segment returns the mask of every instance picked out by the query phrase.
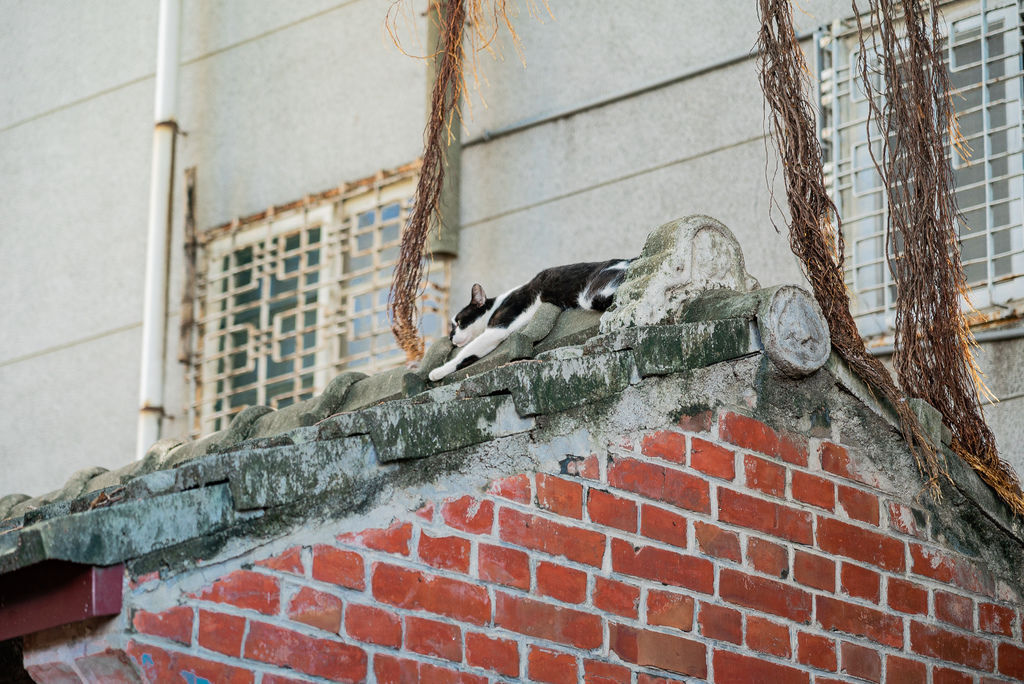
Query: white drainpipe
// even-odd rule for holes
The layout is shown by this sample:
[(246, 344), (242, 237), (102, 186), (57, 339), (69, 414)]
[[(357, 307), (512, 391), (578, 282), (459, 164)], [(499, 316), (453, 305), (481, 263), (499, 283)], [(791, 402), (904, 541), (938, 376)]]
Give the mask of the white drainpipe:
[(171, 226), (175, 147), (178, 126), (176, 120), (176, 99), (179, 53), (179, 32), (182, 0), (160, 0), (155, 105), (155, 122), (149, 204), (144, 302), (139, 416), (136, 455), (140, 459), (160, 436), (160, 421), (164, 414), (164, 380), (169, 262), (168, 258)]

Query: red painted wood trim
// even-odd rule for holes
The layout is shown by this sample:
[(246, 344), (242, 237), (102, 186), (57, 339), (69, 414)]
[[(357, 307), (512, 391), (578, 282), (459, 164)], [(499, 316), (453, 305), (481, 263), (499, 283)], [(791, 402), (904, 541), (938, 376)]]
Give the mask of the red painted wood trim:
[(59, 561), (46, 561), (0, 577), (0, 641), (56, 626), (68, 624), (93, 617), (116, 615), (121, 611), (124, 570), (123, 564), (106, 567), (89, 566)]

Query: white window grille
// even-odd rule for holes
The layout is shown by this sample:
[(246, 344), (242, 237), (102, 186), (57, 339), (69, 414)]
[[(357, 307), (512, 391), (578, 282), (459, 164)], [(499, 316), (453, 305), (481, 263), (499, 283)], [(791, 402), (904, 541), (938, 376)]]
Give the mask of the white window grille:
[[(269, 212), (265, 217), (214, 230), (203, 237), (197, 277), (199, 361), (194, 368), (196, 397), (191, 416), (194, 434), (204, 434), (225, 428), (235, 414), (248, 405), (266, 405), (277, 409), (315, 396), (338, 373), (348, 369), (372, 373), (402, 365), (406, 359), (391, 335), (387, 303), (393, 268), (398, 258), (401, 231), (411, 208), (415, 177), (407, 173), (329, 197), (301, 202), (285, 211)], [(436, 258), (430, 262), (426, 287), (421, 298), (421, 330), (429, 343), (446, 333), (451, 260)]]
[[(944, 47), (960, 129), (972, 154), (967, 161), (952, 153), (958, 206), (965, 217), (958, 230), (971, 303), (980, 311), (1000, 307), (1024, 297), (1024, 169), (1022, 165), (1022, 130), (1021, 0), (971, 0), (942, 4), (945, 20)], [(823, 147), (826, 181), (844, 223), (846, 282), (851, 294), (851, 307), (862, 336), (880, 336), (890, 332), (894, 323), (895, 287), (885, 259), (887, 200), (870, 156), (867, 126), (868, 102), (859, 81), (856, 23), (851, 21), (834, 23), (817, 41), (821, 111), (819, 130)], [(876, 157), (881, 153), (881, 135), (873, 126), (869, 140)]]

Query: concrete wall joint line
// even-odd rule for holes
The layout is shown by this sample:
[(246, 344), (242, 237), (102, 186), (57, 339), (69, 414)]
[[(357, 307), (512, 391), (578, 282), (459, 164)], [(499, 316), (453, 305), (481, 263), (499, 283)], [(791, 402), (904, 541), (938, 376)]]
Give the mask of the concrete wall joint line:
[[(309, 15), (236, 42), (186, 60), (179, 63), (179, 66), (188, 66), (209, 58), (291, 28), (361, 1), (359, 0), (344, 0), (344, 1)], [(155, 78), (155, 72), (150, 72), (138, 77), (109, 87), (72, 101), (65, 103), (14, 122), (0, 128), (0, 133), (4, 133), (56, 113), (66, 110), (124, 89)]]
[[(486, 130), (481, 134), (461, 144), (463, 148), (469, 147), (488, 142), (542, 125), (570, 117), (677, 84), (756, 57), (756, 53), (748, 51), (729, 56), (711, 63), (695, 67), (675, 76), (609, 96), (564, 109), (558, 112), (532, 117), (493, 131)], [(811, 39), (815, 32), (804, 32), (795, 37), (801, 42)]]
[(114, 335), (141, 327), (142, 323), (140, 321), (129, 324), (90, 335), (71, 341), (5, 360), (0, 360), (0, 368), (19, 363), (43, 356), (49, 354), (65, 350), (83, 344), (95, 341)]

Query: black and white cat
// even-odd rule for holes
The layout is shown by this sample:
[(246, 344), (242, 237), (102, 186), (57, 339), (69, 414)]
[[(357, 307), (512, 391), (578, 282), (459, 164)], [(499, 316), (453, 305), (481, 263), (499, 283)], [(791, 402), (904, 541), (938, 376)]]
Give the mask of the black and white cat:
[(471, 293), (471, 302), (452, 319), (450, 341), (461, 350), (452, 359), (429, 373), (430, 380), (436, 381), (463, 367), (467, 366), (493, 350), (512, 333), (526, 326), (543, 301), (564, 309), (577, 308), (604, 312), (610, 305), (631, 260), (616, 259), (602, 262), (577, 263), (543, 270), (526, 284), (493, 298), (488, 298), (480, 284), (474, 284)]

